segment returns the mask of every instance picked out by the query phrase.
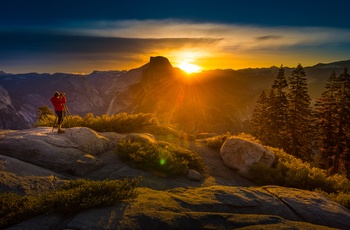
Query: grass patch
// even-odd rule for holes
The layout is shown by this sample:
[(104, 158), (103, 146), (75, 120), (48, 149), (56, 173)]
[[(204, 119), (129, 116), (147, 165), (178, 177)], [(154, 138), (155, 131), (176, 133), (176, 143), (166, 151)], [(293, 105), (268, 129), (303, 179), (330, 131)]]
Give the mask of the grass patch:
[(20, 196), (14, 193), (4, 193), (0, 195), (0, 227), (1, 229), (34, 217), (40, 215), (56, 212), (66, 214), (73, 214), (83, 210), (95, 207), (114, 205), (121, 201), (136, 198), (137, 195), (136, 188), (141, 179), (108, 180), (100, 181), (95, 181), (79, 179), (65, 183), (57, 189), (37, 196)]
[(117, 145), (117, 153), (121, 160), (122, 160), (133, 167), (148, 171), (159, 171), (167, 174), (168, 175), (183, 175), (187, 173), (189, 169), (193, 169), (202, 172), (204, 169), (204, 165), (201, 156), (194, 152), (176, 145), (165, 142), (159, 142), (155, 144), (149, 143), (134, 142), (122, 140)]

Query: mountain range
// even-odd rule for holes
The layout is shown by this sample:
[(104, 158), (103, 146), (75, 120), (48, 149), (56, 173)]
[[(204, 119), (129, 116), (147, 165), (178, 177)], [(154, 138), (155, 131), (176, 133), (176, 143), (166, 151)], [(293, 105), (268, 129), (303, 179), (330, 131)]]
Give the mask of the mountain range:
[[(68, 73), (42, 74), (35, 73), (13, 74), (0, 71), (0, 129), (24, 129), (32, 127), (37, 118), (37, 108), (46, 105), (53, 109), (50, 99), (56, 91), (65, 92), (67, 97), (67, 105), (71, 114), (83, 116), (90, 112), (99, 116), (103, 114), (111, 115), (122, 112), (133, 113), (155, 113), (161, 122), (171, 124), (184, 131), (193, 133), (200, 132), (215, 132), (220, 133), (230, 131), (232, 134), (248, 130), (247, 124), (251, 116), (257, 100), (263, 90), (270, 88), (279, 68), (275, 66), (268, 68), (252, 68), (236, 70), (229, 69), (204, 71), (199, 73), (187, 74), (179, 68), (173, 67), (167, 58), (158, 56), (159, 57), (150, 57), (150, 61), (141, 67), (125, 71), (95, 71), (87, 75), (72, 74)], [(339, 75), (346, 67), (350, 67), (350, 60), (324, 64), (319, 64), (305, 68), (308, 81), (309, 94), (313, 100), (317, 99), (323, 91), (327, 80), (334, 70)], [(286, 76), (290, 75), (294, 68), (285, 67)]]

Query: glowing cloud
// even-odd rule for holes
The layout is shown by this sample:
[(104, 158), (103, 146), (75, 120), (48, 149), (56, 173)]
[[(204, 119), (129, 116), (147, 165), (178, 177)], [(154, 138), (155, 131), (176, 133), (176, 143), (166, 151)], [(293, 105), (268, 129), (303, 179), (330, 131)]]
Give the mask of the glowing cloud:
[(245, 25), (214, 23), (199, 23), (168, 19), (161, 20), (139, 20), (67, 22), (57, 29), (39, 27), (24, 31), (0, 31), (0, 69), (11, 71), (9, 66), (18, 71), (20, 67), (31, 68), (31, 71), (38, 71), (40, 65), (42, 71), (89, 72), (96, 70), (125, 69), (136, 68), (146, 63), (150, 56), (166, 56), (173, 65), (191, 71), (197, 71), (201, 69), (231, 68), (235, 69), (251, 67), (269, 67), (273, 65), (282, 65), (292, 67), (301, 62), (304, 66), (313, 65), (319, 62), (329, 62), (349, 59), (350, 47), (350, 30), (322, 27), (266, 27), (251, 25)]
[[(131, 38), (146, 39), (199, 39), (195, 42), (185, 41), (176, 48), (169, 49), (165, 48), (152, 50), (154, 54), (166, 56), (176, 56), (172, 53), (188, 50), (199, 50), (203, 53), (196, 59), (202, 59), (203, 68), (212, 68), (207, 60), (216, 58), (222, 61), (216, 61), (216, 68), (241, 67), (253, 67), (279, 65), (283, 63), (289, 65), (292, 58), (295, 64), (302, 62), (305, 64), (315, 64), (321, 61), (326, 61), (327, 57), (331, 60), (338, 53), (338, 60), (350, 58), (347, 54), (350, 50), (350, 31), (345, 29), (341, 29), (322, 27), (266, 27), (250, 25), (223, 24), (217, 23), (197, 23), (193, 22), (168, 19), (162, 20), (137, 20), (88, 22), (83, 23), (80, 29), (81, 33), (99, 36)], [(344, 47), (343, 52), (339, 52), (340, 48), (334, 51), (334, 46)], [(213, 42), (205, 44), (197, 41), (201, 39)], [(171, 59), (180, 64), (179, 58)], [(321, 54), (327, 54), (320, 60)]]

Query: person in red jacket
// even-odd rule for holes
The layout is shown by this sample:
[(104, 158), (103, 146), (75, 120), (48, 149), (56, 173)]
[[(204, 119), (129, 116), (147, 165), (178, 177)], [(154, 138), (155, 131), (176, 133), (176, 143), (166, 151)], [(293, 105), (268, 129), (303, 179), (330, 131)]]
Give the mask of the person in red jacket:
[(64, 105), (66, 103), (66, 99), (65, 95), (59, 92), (55, 92), (54, 96), (50, 99), (52, 104), (53, 104), (55, 112), (58, 118), (58, 123), (57, 121), (58, 127), (58, 133), (64, 133), (64, 130), (62, 129), (63, 117), (65, 108)]

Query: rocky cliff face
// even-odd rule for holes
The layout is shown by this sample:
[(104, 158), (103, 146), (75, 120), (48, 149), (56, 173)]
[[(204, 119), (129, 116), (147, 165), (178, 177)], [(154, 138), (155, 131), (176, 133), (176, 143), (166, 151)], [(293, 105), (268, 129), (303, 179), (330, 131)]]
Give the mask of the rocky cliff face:
[(0, 128), (11, 129), (24, 128), (28, 128), (31, 126), (27, 123), (31, 120), (27, 119), (26, 120), (25, 114), (22, 114), (23, 110), (17, 111), (15, 107), (13, 105), (11, 101), (11, 99), (7, 91), (0, 84)]
[(160, 177), (154, 174), (131, 168), (119, 160), (115, 154), (114, 143), (127, 135), (112, 133), (97, 133), (87, 128), (73, 128), (59, 135), (50, 128), (35, 128), (21, 131), (0, 131), (0, 192), (14, 192), (21, 195), (26, 194), (34, 195), (54, 188), (63, 181), (71, 179), (81, 178), (99, 180), (128, 178), (143, 176), (144, 180), (138, 189), (139, 195), (135, 200), (109, 207), (101, 207), (87, 210), (68, 217), (57, 213), (36, 217), (13, 226), (7, 229), (149, 229), (235, 229), (244, 227), (270, 229), (329, 229), (333, 228), (344, 229), (350, 229), (350, 211), (317, 193), (313, 192), (276, 186), (267, 186), (259, 187), (240, 177), (232, 170), (227, 169), (226, 173), (222, 173), (223, 164), (218, 153), (209, 151), (203, 141), (196, 141), (188, 144), (195, 147), (197, 152), (203, 157), (204, 162), (209, 163), (213, 169), (208, 167), (208, 173), (202, 181), (193, 181), (180, 177), (168, 178)]

